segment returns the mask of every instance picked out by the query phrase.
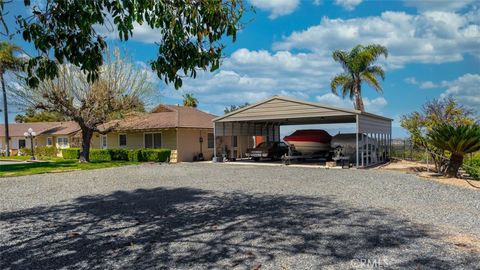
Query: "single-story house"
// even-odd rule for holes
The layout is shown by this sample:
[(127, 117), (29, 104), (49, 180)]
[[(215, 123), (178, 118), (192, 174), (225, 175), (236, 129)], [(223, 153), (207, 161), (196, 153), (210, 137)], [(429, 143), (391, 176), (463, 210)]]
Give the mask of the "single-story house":
[[(24, 147), (31, 147), (30, 140), (25, 138), (24, 134), (30, 127), (35, 131), (37, 135), (34, 140), (34, 146), (54, 146), (58, 148), (79, 147), (80, 139), (77, 134), (80, 129), (78, 125), (74, 122), (69, 121), (67, 122), (42, 122), (9, 124), (10, 142), (11, 155), (17, 155), (19, 150)], [(6, 147), (5, 142), (5, 125), (1, 124), (0, 127), (0, 149), (4, 152)]]
[[(94, 133), (91, 143), (91, 147), (104, 149), (115, 148), (135, 149), (144, 148), (166, 148), (174, 150), (171, 158), (173, 162), (192, 161), (198, 157), (199, 153), (203, 154), (205, 160), (211, 160), (213, 156), (214, 143), (213, 120), (216, 116), (191, 107), (163, 104), (156, 107), (149, 113), (128, 117), (124, 119), (111, 121), (99, 129), (109, 130), (106, 134)], [(35, 140), (35, 146), (51, 145), (54, 141), (59, 148), (71, 146), (71, 142), (75, 141), (75, 147), (79, 147), (81, 140), (79, 129), (77, 124), (73, 122), (66, 122), (62, 123), (26, 123), (10, 125), (11, 149), (17, 149), (22, 146), (30, 146), (22, 134), (30, 127), (39, 134)], [(235, 137), (228, 138), (217, 138), (217, 156), (228, 153), (228, 158), (239, 158), (244, 149), (250, 146), (249, 139)], [(60, 135), (62, 125), (71, 127), (65, 131), (72, 132), (67, 135)], [(0, 138), (4, 137), (3, 125), (0, 125)]]

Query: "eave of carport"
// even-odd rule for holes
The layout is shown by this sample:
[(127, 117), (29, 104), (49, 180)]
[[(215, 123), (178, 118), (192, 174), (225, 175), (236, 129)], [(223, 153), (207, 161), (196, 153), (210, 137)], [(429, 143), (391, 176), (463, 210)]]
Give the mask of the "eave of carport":
[[(279, 129), (280, 125), (330, 124), (339, 123), (356, 123), (356, 127), (357, 133), (369, 133), (383, 135), (378, 138), (386, 143), (388, 140), (388, 147), (390, 147), (391, 133), (391, 125), (392, 119), (377, 115), (356, 110), (352, 110), (315, 103), (293, 99), (288, 97), (275, 96), (268, 99), (214, 119), (214, 129), (215, 137), (220, 136), (238, 135), (265, 136), (273, 135), (274, 140), (279, 140)], [(359, 166), (358, 147), (358, 137), (357, 140), (357, 166)], [(216, 144), (214, 153), (216, 156)]]

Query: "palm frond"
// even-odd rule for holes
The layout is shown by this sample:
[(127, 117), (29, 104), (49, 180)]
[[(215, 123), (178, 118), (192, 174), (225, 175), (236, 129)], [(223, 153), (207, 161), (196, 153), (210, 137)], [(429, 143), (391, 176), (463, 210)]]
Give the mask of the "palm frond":
[(370, 66), (365, 70), (370, 73), (371, 73), (376, 76), (380, 76), (382, 79), (383, 81), (385, 78), (385, 72), (381, 66)]
[(375, 76), (371, 73), (369, 72), (365, 72), (361, 74), (361, 76), (362, 80), (366, 82), (373, 88), (378, 92), (383, 92), (383, 90), (379, 82)]
[(338, 96), (337, 89), (339, 86), (343, 89), (346, 87), (344, 86), (349, 84), (349, 82), (353, 81), (352, 77), (348, 74), (346, 73), (341, 73), (334, 77), (331, 81), (331, 92)]

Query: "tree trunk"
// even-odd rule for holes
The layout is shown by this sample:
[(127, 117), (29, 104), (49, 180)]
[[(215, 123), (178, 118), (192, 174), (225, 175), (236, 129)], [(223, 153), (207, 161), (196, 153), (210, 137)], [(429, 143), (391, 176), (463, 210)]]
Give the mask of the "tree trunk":
[(364, 106), (363, 101), (361, 95), (361, 90), (360, 82), (356, 82), (354, 88), (354, 98), (355, 98), (354, 102), (354, 106), (356, 110), (364, 111)]
[(79, 160), (79, 162), (89, 162), (89, 154), (91, 139), (93, 135), (93, 131), (89, 128), (82, 125), (80, 125), (82, 130), (82, 142)]
[(3, 71), (0, 70), (0, 77), (2, 88), (3, 93), (4, 109), (4, 118), (5, 132), (5, 136), (6, 154), (8, 156), (10, 156), (9, 137), (9, 133), (8, 116), (8, 111), (7, 98)]
[(449, 177), (456, 177), (458, 176), (458, 172), (460, 167), (463, 163), (463, 155), (457, 154), (452, 154), (447, 168), (446, 175)]

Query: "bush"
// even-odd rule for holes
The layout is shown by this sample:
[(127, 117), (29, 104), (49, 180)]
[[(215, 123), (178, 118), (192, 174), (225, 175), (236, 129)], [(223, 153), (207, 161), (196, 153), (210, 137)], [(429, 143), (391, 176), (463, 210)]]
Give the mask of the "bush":
[(467, 166), (463, 166), (465, 170), (469, 175), (475, 179), (480, 179), (480, 154), (478, 154), (473, 157), (469, 159), (467, 159), (463, 164)]
[(141, 161), (148, 161), (161, 162), (165, 162), (169, 160), (171, 151), (170, 149), (142, 149), (141, 152)]
[[(37, 146), (39, 147), (35, 147), (34, 150), (35, 156), (40, 157), (56, 157), (57, 155), (57, 150), (55, 147), (41, 146)], [(22, 156), (30, 156), (32, 155), (30, 147), (24, 147), (26, 148), (21, 148), (19, 154)]]
[(133, 149), (135, 150), (129, 150), (128, 153), (128, 161), (137, 162), (143, 161), (142, 160), (142, 150), (138, 149)]
[(90, 149), (90, 155), (89, 153), (90, 162), (104, 162), (111, 161), (112, 159), (110, 155), (109, 150), (105, 149)]
[(80, 155), (80, 149), (78, 148), (66, 148), (61, 150), (62, 152), (62, 157), (65, 159), (78, 159)]
[(129, 152), (131, 151), (124, 149), (108, 149), (109, 155), (110, 153), (111, 160), (117, 160), (128, 161), (129, 159)]

